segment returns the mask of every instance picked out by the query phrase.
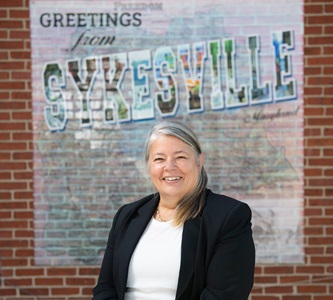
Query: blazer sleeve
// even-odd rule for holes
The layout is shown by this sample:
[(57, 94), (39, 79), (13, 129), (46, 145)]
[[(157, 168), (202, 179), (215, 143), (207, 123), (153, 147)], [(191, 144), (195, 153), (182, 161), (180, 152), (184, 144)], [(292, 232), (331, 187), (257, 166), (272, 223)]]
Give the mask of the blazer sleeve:
[(200, 295), (200, 300), (247, 300), (253, 285), (255, 262), (255, 249), (252, 235), (251, 222), (251, 210), (247, 204), (240, 202), (229, 212), (221, 228), (213, 250), (212, 257), (208, 266), (206, 277), (206, 286)]
[(97, 284), (93, 289), (93, 296), (92, 300), (117, 300), (118, 298), (116, 291), (113, 275), (113, 251), (115, 242), (116, 234), (116, 225), (120, 214), (123, 207), (118, 210), (114, 218), (111, 229), (109, 235), (106, 248), (101, 266), (100, 272)]

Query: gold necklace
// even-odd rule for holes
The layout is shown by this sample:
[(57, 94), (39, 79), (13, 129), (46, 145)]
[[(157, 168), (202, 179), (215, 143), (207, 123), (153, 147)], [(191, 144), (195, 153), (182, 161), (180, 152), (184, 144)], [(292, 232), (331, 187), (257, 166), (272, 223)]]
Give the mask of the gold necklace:
[(167, 222), (167, 220), (162, 219), (161, 215), (160, 214), (159, 207), (157, 207), (156, 212), (156, 216), (158, 217), (159, 221), (163, 222)]

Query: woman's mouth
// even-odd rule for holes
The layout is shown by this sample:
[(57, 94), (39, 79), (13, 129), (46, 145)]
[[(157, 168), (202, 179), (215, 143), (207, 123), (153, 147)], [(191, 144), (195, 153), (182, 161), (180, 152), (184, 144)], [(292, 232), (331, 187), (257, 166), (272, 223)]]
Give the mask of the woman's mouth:
[(178, 180), (182, 178), (180, 176), (174, 177), (176, 176), (172, 177), (164, 177), (164, 180), (168, 182), (173, 182)]

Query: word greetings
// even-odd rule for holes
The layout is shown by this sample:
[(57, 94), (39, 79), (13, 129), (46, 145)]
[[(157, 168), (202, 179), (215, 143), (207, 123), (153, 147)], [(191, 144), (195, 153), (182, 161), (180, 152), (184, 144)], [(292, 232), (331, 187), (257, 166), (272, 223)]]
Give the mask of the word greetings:
[[(150, 50), (144, 50), (101, 56), (67, 60), (65, 68), (59, 62), (50, 62), (45, 64), (43, 69), (45, 106), (44, 111), (45, 121), (48, 127), (52, 131), (64, 130), (68, 121), (68, 100), (65, 93), (66, 79), (70, 79), (76, 90), (80, 104), (80, 121), (81, 127), (93, 127), (92, 93), (96, 87), (97, 75), (103, 77), (100, 87), (102, 91), (102, 106), (103, 123), (109, 124), (155, 118), (156, 112), (162, 116), (175, 116), (179, 105), (179, 94), (176, 77), (178, 62), (182, 71), (186, 91), (185, 98), (188, 113), (200, 112), (204, 111), (203, 87), (204, 69), (204, 63), (207, 59), (211, 70), (209, 77), (211, 81), (210, 109), (217, 110), (281, 101), (292, 100), (296, 98), (296, 80), (292, 77), (291, 54), (294, 49), (293, 31), (279, 31), (272, 34), (272, 48), (274, 52), (274, 86), (268, 81), (261, 84), (259, 70), (259, 37), (255, 35), (247, 37), (247, 48), (249, 55), (249, 83), (236, 86), (235, 57), (235, 38), (226, 38), (221, 41), (217, 40), (195, 43), (191, 46), (187, 44), (177, 46), (177, 53), (170, 47), (161, 47), (156, 50), (152, 59)], [(128, 103), (122, 92), (122, 85), (125, 74), (129, 69), (131, 74), (132, 103)], [(226, 72), (225, 89), (221, 83), (221, 55), (225, 56), (224, 65)], [(149, 69), (152, 73), (156, 91), (151, 95), (150, 90)]]

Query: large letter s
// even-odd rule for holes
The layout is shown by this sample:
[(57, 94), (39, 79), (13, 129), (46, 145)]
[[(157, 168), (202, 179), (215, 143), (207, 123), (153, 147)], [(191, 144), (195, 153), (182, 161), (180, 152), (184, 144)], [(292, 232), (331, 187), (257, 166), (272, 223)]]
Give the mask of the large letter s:
[(46, 99), (48, 104), (44, 109), (44, 113), (45, 121), (48, 127), (52, 131), (62, 130), (65, 128), (67, 121), (67, 117), (66, 100), (62, 91), (61, 87), (65, 85), (65, 78), (64, 73), (58, 62), (53, 63), (49, 63), (44, 66), (43, 76), (44, 82), (44, 96)]

